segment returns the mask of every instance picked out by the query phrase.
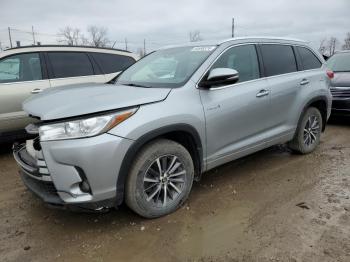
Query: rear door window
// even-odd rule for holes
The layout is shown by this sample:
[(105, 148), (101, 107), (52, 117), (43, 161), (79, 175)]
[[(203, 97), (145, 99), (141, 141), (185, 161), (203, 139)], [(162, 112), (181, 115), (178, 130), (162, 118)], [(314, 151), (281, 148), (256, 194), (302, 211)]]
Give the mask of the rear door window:
[(303, 67), (304, 70), (307, 70), (319, 68), (323, 65), (322, 64), (320, 61), (311, 50), (307, 49), (308, 48), (300, 47), (299, 46), (295, 48), (298, 50)]
[(270, 44), (262, 44), (261, 49), (266, 76), (271, 76), (283, 74), (287, 73), (296, 72), (297, 68), (295, 57), (292, 47), (288, 45)]
[(132, 57), (114, 54), (102, 53), (91, 53), (91, 54), (102, 70), (105, 74), (114, 73), (119, 72), (124, 70), (135, 62), (135, 61)]
[(25, 53), (23, 54), (13, 55), (0, 60), (0, 83), (5, 83), (26, 81), (42, 80), (42, 71), (39, 54), (37, 53)]
[(73, 77), (93, 75), (94, 73), (92, 65), (89, 58), (86, 53), (80, 52), (49, 52), (48, 55), (51, 64), (53, 77), (56, 78), (62, 78)]

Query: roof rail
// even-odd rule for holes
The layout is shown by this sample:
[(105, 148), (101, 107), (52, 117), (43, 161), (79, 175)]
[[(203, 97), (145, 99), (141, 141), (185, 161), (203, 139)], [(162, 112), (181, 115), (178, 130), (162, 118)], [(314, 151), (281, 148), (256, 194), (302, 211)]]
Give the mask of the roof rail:
[(8, 50), (21, 49), (25, 48), (29, 48), (52, 47), (69, 47), (86, 48), (90, 48), (106, 50), (110, 50), (119, 51), (123, 52), (132, 53), (132, 52), (126, 50), (114, 48), (102, 47), (87, 46), (81, 45), (27, 45), (29, 46), (25, 46), (15, 47), (2, 50), (4, 51)]

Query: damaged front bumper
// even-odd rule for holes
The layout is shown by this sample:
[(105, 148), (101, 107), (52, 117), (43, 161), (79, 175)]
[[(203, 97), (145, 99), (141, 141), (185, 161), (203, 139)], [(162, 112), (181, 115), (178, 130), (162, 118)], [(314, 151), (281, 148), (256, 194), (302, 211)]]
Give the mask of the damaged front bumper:
[[(33, 140), (29, 141), (25, 144), (13, 144), (13, 156), (17, 163), (20, 168), (20, 175), (24, 183), (30, 191), (31, 191), (45, 202), (49, 204), (59, 206), (65, 204), (59, 196), (49, 173), (44, 159), (41, 151), (30, 150), (33, 152), (29, 153), (26, 148), (33, 148)], [(27, 146), (31, 143), (31, 147)]]
[(74, 210), (97, 211), (105, 210), (116, 206), (117, 201), (116, 196), (116, 183), (122, 158), (129, 146), (131, 141), (108, 134), (104, 134), (99, 136), (83, 139), (44, 142), (40, 142), (38, 138), (28, 141), (24, 144), (15, 144), (13, 147), (13, 155), (20, 169), (20, 175), (27, 188), (49, 205), (55, 207)]

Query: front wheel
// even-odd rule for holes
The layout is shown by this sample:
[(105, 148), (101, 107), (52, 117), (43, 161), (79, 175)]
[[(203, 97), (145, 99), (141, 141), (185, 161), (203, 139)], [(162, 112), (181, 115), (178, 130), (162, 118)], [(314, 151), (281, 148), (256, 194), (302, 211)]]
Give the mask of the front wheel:
[(293, 139), (289, 144), (290, 148), (295, 151), (302, 154), (306, 154), (314, 151), (317, 146), (320, 142), (320, 138), (322, 129), (322, 117), (320, 112), (316, 107), (311, 107), (306, 110), (303, 116), (301, 121), (298, 126), (296, 133)]
[(176, 210), (187, 198), (190, 192), (192, 186), (194, 174), (194, 168), (191, 156), (187, 150), (180, 144), (170, 140), (160, 139), (152, 142), (145, 146), (138, 154), (134, 162), (127, 179), (126, 188), (126, 203), (133, 211), (146, 218), (153, 218), (162, 216), (170, 213)]

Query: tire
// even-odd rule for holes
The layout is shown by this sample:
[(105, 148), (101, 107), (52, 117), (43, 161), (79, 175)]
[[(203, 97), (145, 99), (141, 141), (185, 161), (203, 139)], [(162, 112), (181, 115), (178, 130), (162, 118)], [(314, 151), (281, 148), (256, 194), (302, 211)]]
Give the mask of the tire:
[(302, 154), (307, 154), (315, 150), (320, 142), (320, 138), (322, 130), (322, 117), (320, 112), (316, 107), (311, 107), (306, 110), (298, 126), (294, 137), (292, 141), (288, 144), (291, 149), (296, 152)]
[[(181, 206), (188, 197), (193, 184), (194, 172), (194, 165), (190, 153), (180, 144), (170, 140), (162, 139), (157, 139), (143, 147), (136, 157), (130, 170), (126, 183), (126, 204), (135, 212), (141, 216), (147, 218), (154, 218), (163, 216), (173, 212)], [(160, 168), (162, 174), (160, 175)]]

